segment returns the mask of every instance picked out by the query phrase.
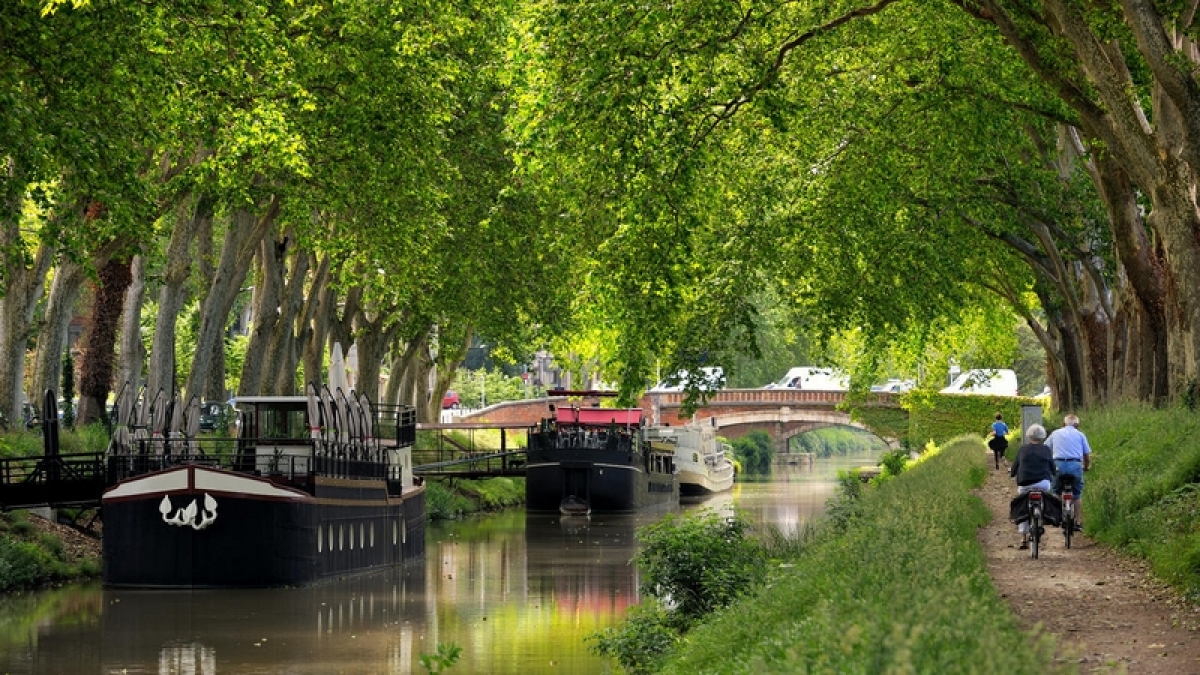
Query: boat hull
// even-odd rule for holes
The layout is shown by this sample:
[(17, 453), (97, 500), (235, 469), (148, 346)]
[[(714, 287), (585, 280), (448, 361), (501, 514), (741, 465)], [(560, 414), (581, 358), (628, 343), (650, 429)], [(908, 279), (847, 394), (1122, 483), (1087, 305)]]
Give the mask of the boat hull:
[(103, 553), (103, 582), (109, 586), (181, 588), (294, 586), (419, 559), (424, 555), (425, 500), (423, 486), (390, 496), (384, 480), (317, 479), (314, 494), (278, 485), (267, 479), (191, 464), (123, 481), (105, 493), (102, 503), (104, 522)]
[(531, 512), (559, 512), (564, 499), (574, 495), (586, 502), (592, 513), (624, 513), (678, 504), (679, 482), (673, 471), (657, 471), (639, 454), (573, 448), (565, 449), (536, 450), (531, 448), (527, 468), (526, 488), (527, 510)]
[(679, 479), (681, 497), (692, 497), (705, 496), (730, 490), (734, 482), (734, 475), (731, 467), (722, 475), (712, 475), (703, 471), (691, 471), (681, 470)]

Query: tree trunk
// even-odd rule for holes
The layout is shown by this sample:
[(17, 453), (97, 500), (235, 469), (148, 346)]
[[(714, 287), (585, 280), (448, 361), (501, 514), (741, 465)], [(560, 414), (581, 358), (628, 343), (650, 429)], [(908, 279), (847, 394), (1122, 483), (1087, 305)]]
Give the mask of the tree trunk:
[(201, 324), (198, 337), (196, 359), (188, 379), (187, 392), (208, 390), (206, 384), (211, 386), (209, 378), (215, 360), (223, 362), (223, 341), (230, 312), (258, 245), (269, 231), (279, 212), (278, 198), (273, 197), (260, 218), (243, 208), (235, 210), (227, 229), (219, 261), (201, 311)]
[(26, 251), (20, 247), (20, 233), (17, 221), (5, 221), (0, 224), (0, 255), (4, 262), (6, 282), (4, 292), (0, 297), (0, 414), (12, 424), (20, 424), (27, 393), (24, 388), (25, 362), (28, 351), (27, 343), (34, 335), (33, 319), (35, 310), (44, 290), (44, 281), (53, 257), (50, 247), (43, 244), (38, 246), (31, 263), (25, 259)]
[(358, 359), (357, 386), (359, 391), (366, 394), (372, 401), (378, 401), (380, 393), (379, 383), (380, 367), (385, 355), (385, 349), (392, 341), (397, 329), (395, 324), (388, 324), (389, 317), (380, 316), (370, 321), (364, 312), (360, 314), (355, 323), (356, 344)]
[(281, 299), (280, 316), (268, 356), (268, 373), (275, 373), (273, 385), (274, 391), (281, 395), (296, 395), (297, 389), (299, 346), (307, 332), (306, 317), (302, 310), (308, 276), (312, 260), (311, 255), (306, 251), (294, 248), (288, 281)]
[(1200, 226), (1191, 197), (1191, 185), (1185, 180), (1179, 179), (1161, 184), (1153, 195), (1154, 206), (1147, 219), (1160, 238), (1168, 265), (1166, 278), (1167, 358), (1170, 396), (1175, 399), (1187, 387), (1200, 381), (1200, 260), (1200, 248), (1196, 241)]
[(199, 196), (188, 214), (181, 208), (166, 249), (153, 342), (149, 355), (148, 390), (156, 393), (160, 388), (169, 394), (175, 394), (179, 384), (176, 380), (175, 352), (177, 319), (188, 299), (187, 281), (192, 272), (192, 257), (190, 250), (202, 223), (211, 220), (215, 201), (208, 196)]
[(335, 308), (335, 291), (329, 283), (331, 272), (331, 263), (330, 256), (326, 255), (319, 262), (303, 308), (297, 333), (299, 356), (303, 365), (303, 382), (318, 385), (323, 383), (322, 367), (325, 342), (332, 313), (328, 308)]
[(86, 278), (82, 264), (64, 258), (57, 267), (52, 281), (44, 318), (38, 337), (33, 383), (33, 390), (40, 393), (32, 401), (44, 418), (42, 394), (50, 388), (59, 394), (62, 369), (62, 358), (67, 345), (67, 333), (83, 283)]
[(1137, 200), (1137, 192), (1125, 171), (1106, 153), (1098, 153), (1096, 160), (1096, 184), (1109, 216), (1117, 259), (1124, 271), (1114, 304), (1120, 306), (1124, 323), (1118, 339), (1123, 346), (1123, 368), (1114, 370), (1115, 386), (1121, 389), (1121, 398), (1148, 401), (1159, 406), (1167, 400), (1169, 392), (1166, 374), (1167, 342), (1163, 262), (1150, 242)]
[(107, 419), (106, 405), (113, 381), (115, 346), (125, 294), (132, 280), (131, 260), (112, 260), (100, 270), (98, 286), (96, 290), (81, 370), (79, 393), (80, 399), (77, 422), (81, 426)]
[(142, 384), (142, 374), (145, 352), (141, 334), (140, 315), (145, 292), (145, 258), (139, 255), (134, 257), (131, 268), (131, 280), (123, 301), (120, 355), (121, 361), (120, 374), (115, 385), (118, 391), (127, 386), (127, 396), (137, 396)]
[(283, 282), (284, 254), (273, 237), (267, 235), (259, 243), (257, 257), (259, 273), (256, 278), (252, 301), (253, 315), (252, 325), (238, 389), (239, 395), (263, 395), (263, 374), (267, 366), (265, 362), (270, 341), (279, 320), (279, 308)]

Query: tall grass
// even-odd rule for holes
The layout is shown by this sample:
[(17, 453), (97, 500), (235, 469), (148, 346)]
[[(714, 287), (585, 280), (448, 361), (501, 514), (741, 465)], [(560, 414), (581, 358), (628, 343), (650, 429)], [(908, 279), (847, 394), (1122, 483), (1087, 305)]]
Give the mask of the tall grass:
[(857, 498), (860, 507), (838, 528), (827, 525), (783, 564), (759, 591), (718, 613), (691, 632), (663, 671), (670, 673), (1039, 673), (1056, 672), (1050, 638), (1025, 635), (991, 583), (983, 553), (975, 538), (976, 529), (990, 519), (990, 512), (969, 490), (981, 484), (987, 471), (976, 439), (952, 443), (944, 451), (865, 491)]
[[(96, 453), (106, 451), (110, 435), (103, 424), (97, 423), (73, 429), (60, 428), (59, 439), (60, 453), (65, 454)], [(27, 457), (41, 455), (45, 452), (41, 426), (30, 429), (0, 431), (0, 458)]]
[(1081, 514), (1088, 535), (1147, 559), (1155, 574), (1181, 590), (1193, 600), (1200, 600), (1200, 429), (1200, 415), (1181, 407), (1157, 410), (1134, 404), (1081, 413), (1081, 429), (1088, 436), (1093, 452), (1092, 469), (1085, 475), (1085, 488), (1081, 503)]
[(485, 511), (492, 511), (522, 504), (525, 500), (525, 478), (516, 478), (498, 477), (486, 479), (429, 479), (426, 483), (426, 495), (427, 515), (430, 520), (450, 520), (459, 518), (467, 514)]

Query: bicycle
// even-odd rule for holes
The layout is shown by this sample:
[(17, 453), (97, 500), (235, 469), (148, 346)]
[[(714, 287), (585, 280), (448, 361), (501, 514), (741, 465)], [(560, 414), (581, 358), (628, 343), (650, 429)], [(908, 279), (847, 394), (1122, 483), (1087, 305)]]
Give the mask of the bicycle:
[(1044, 531), (1042, 526), (1043, 520), (1043, 494), (1041, 490), (1032, 490), (1027, 494), (1029, 513), (1029, 531), (1031, 555), (1033, 559), (1037, 559), (1039, 555), (1040, 538)]
[(1070, 474), (1061, 474), (1058, 481), (1057, 490), (1062, 501), (1062, 509), (1063, 513), (1062, 524), (1066, 548), (1070, 549), (1075, 526), (1076, 514), (1075, 515), (1074, 483), (1075, 477)]

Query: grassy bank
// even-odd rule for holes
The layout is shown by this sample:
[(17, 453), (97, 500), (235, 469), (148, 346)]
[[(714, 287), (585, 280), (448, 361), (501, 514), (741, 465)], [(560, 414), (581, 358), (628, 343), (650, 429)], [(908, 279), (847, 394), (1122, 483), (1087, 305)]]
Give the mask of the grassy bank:
[(468, 479), (429, 479), (426, 483), (426, 499), (427, 515), (430, 520), (449, 519), (456, 519), (468, 514), (491, 511), (520, 505), (525, 502), (525, 478), (516, 478), (500, 477), (476, 480)]
[(1080, 413), (1082, 430), (1088, 437), (1093, 450), (1092, 470), (1086, 474), (1081, 516), (1089, 536), (1148, 560), (1153, 573), (1180, 589), (1193, 602), (1200, 601), (1200, 414), (1182, 407), (1156, 410), (1141, 406), (1125, 406)]
[(756, 592), (710, 618), (686, 636), (663, 670), (670, 673), (832, 673), (921, 672), (1052, 673), (1049, 638), (1034, 640), (1020, 630), (1015, 619), (994, 590), (974, 532), (991, 517), (985, 505), (969, 491), (982, 483), (987, 472), (977, 439), (949, 444), (942, 452), (863, 493), (824, 525), (797, 554), (781, 562), (770, 580)]

